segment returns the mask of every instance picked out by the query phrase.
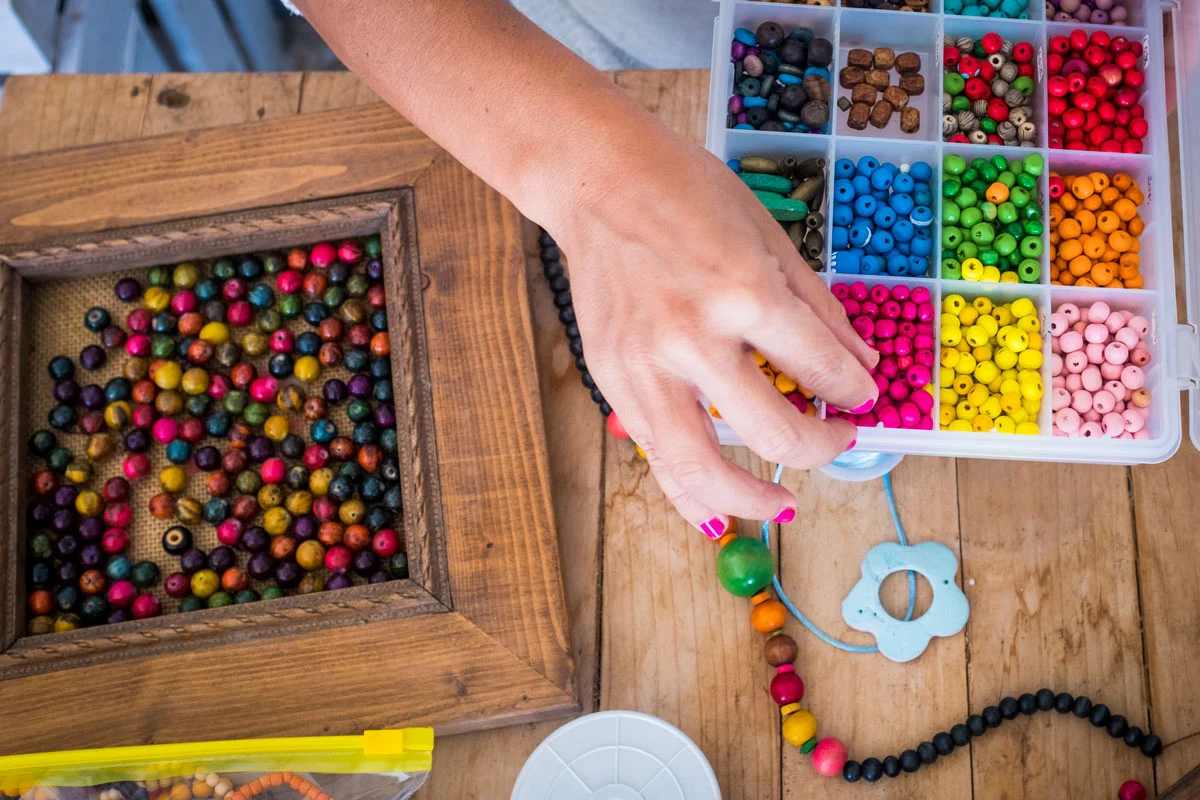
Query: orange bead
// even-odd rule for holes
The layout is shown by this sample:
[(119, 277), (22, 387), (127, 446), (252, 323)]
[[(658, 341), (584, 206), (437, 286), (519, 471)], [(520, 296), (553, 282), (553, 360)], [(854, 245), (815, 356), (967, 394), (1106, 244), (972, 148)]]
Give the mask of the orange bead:
[(1071, 194), (1065, 193), (1059, 198), (1059, 202), (1063, 209), (1068, 213), (1073, 212), (1078, 206), (1078, 200)]
[(1071, 217), (1063, 220), (1058, 227), (1057, 232), (1061, 239), (1066, 240), (1078, 238), (1082, 232), (1080, 223)]
[(1075, 176), (1070, 183), (1070, 191), (1073, 196), (1080, 200), (1086, 199), (1092, 195), (1094, 191), (1094, 187), (1089, 177), (1080, 175), (1082, 176)]
[(1111, 185), (1121, 191), (1125, 191), (1133, 185), (1131, 177), (1127, 173), (1121, 172), (1117, 172), (1111, 178)]
[(371, 337), (370, 344), (370, 349), (373, 354), (378, 355), (386, 355), (390, 354), (390, 338), (387, 332), (378, 332)]
[(1079, 223), (1081, 231), (1084, 235), (1090, 233), (1096, 228), (1096, 216), (1090, 211), (1086, 209), (1079, 209), (1074, 216), (1075, 220)]
[(1088, 174), (1088, 176), (1092, 183), (1095, 192), (1102, 192), (1110, 186), (1110, 178), (1105, 174), (1101, 172), (1092, 172)]
[(781, 629), (787, 621), (787, 609), (780, 601), (772, 599), (755, 605), (751, 612), (750, 620), (753, 628), (760, 633), (766, 634)]
[(1144, 195), (1139, 188), (1135, 185), (1125, 192), (1125, 198), (1129, 200), (1136, 205), (1141, 205), (1145, 199)]
[(1125, 252), (1131, 249), (1132, 245), (1132, 238), (1128, 233), (1118, 230), (1109, 235), (1108, 243), (1113, 249), (1119, 253)]
[(1144, 288), (1144, 279), (1140, 274), (1131, 278), (1125, 279), (1124, 284), (1125, 288), (1134, 289), (1140, 289)]
[(991, 184), (985, 191), (985, 196), (987, 200), (993, 203), (998, 204), (1005, 202), (1009, 196), (1009, 190), (1006, 185), (998, 181)]
[(1081, 202), (1083, 208), (1092, 211), (1099, 210), (1102, 206), (1102, 201), (1099, 195), (1092, 194)]
[(1144, 231), (1145, 225), (1144, 221), (1140, 217), (1135, 215), (1132, 219), (1127, 222), (1127, 229), (1130, 234), (1136, 237), (1141, 235)]
[(1108, 263), (1101, 262), (1094, 265), (1091, 270), (1090, 275), (1093, 281), (1099, 286), (1107, 286), (1113, 279), (1114, 275)]

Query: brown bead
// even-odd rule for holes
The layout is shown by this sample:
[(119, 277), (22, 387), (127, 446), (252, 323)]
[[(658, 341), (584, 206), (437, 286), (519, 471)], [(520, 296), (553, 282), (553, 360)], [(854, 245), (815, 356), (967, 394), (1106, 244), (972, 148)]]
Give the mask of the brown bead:
[(344, 354), (340, 345), (335, 342), (326, 342), (320, 348), (317, 355), (318, 360), (323, 366), (328, 367), (336, 366), (342, 363), (344, 359)]
[(198, 501), (190, 497), (182, 496), (176, 499), (175, 506), (176, 517), (182, 522), (189, 524), (200, 522), (202, 515), (202, 506)]
[(370, 543), (372, 538), (369, 530), (366, 526), (359, 524), (354, 524), (345, 528), (343, 539), (343, 544), (350, 549), (356, 551), (365, 549)]
[(217, 497), (224, 497), (231, 491), (231, 481), (228, 475), (222, 471), (218, 471), (210, 474), (206, 479), (206, 488), (210, 496)]
[(838, 97), (837, 105), (840, 110), (844, 112), (848, 111), (852, 104), (851, 100), (844, 96)]
[(864, 70), (871, 69), (874, 65), (874, 54), (869, 50), (858, 48), (850, 50), (847, 57), (847, 64), (851, 66), (860, 68)]
[(863, 103), (862, 104), (872, 105), (876, 102), (878, 95), (877, 89), (873, 86), (865, 82), (857, 85), (852, 89), (850, 101), (853, 104)]
[(765, 641), (763, 650), (765, 659), (770, 666), (776, 667), (794, 662), (798, 655), (798, 647), (794, 639), (786, 634), (782, 634), (775, 636), (771, 636)]
[(328, 417), (328, 404), (322, 397), (310, 397), (305, 402), (303, 408), (303, 414), (307, 420), (314, 421)]
[(363, 446), (358, 450), (357, 459), (359, 465), (367, 472), (372, 473), (378, 469), (383, 457), (381, 448), (375, 445), (369, 444)]
[(243, 362), (236, 365), (230, 370), (230, 379), (236, 388), (243, 389), (247, 388), (256, 377), (256, 371), (253, 365), (248, 363)]
[(249, 442), (253, 436), (253, 432), (249, 425), (239, 420), (232, 425), (226, 437), (232, 448), (238, 449), (242, 449), (248, 446)]
[(847, 126), (854, 130), (864, 130), (867, 126), (871, 111), (871, 107), (865, 103), (854, 103), (851, 107), (847, 119)]
[(172, 519), (175, 515), (175, 499), (171, 494), (164, 492), (154, 495), (149, 502), (149, 510), (151, 515), (157, 519)]
[(183, 411), (184, 402), (182, 394), (175, 390), (163, 390), (155, 397), (155, 408), (164, 416), (175, 416), (179, 414)]
[(359, 323), (351, 326), (348, 332), (347, 340), (352, 348), (361, 349), (366, 348), (370, 345), (370, 341), (373, 334), (368, 325)]
[(141, 380), (134, 384), (131, 391), (131, 398), (135, 404), (149, 404), (154, 402), (158, 392), (158, 388), (151, 380)]
[(865, 72), (862, 68), (853, 66), (847, 66), (839, 71), (839, 84), (844, 88), (852, 88), (863, 82), (865, 78)]
[(102, 462), (107, 460), (112, 457), (116, 449), (116, 444), (112, 435), (105, 432), (97, 432), (89, 438), (86, 449), (86, 453), (89, 459), (94, 462)]
[(203, 316), (196, 312), (187, 312), (180, 316), (177, 325), (179, 333), (184, 336), (197, 336), (205, 323)]
[(236, 498), (231, 505), (231, 512), (234, 517), (245, 522), (252, 520), (258, 514), (261, 509), (255, 497), (247, 495), (243, 495)]
[(895, 61), (895, 69), (902, 75), (914, 73), (920, 70), (921, 66), (921, 58), (916, 52), (905, 52), (896, 56)]
[(295, 552), (297, 545), (295, 538), (285, 534), (274, 537), (271, 541), (269, 551), (271, 556), (277, 560), (286, 560), (292, 557)]
[(196, 364), (201, 364), (206, 363), (211, 360), (214, 354), (214, 350), (213, 345), (208, 342), (201, 339), (196, 339), (189, 344), (187, 354), (190, 361)]
[(914, 107), (910, 106), (905, 108), (901, 112), (901, 120), (900, 125), (902, 132), (909, 134), (918, 132), (920, 128), (920, 117), (919, 110)]
[(311, 298), (317, 297), (323, 294), (328, 286), (328, 281), (324, 274), (317, 272), (310, 272), (305, 275), (302, 285), (302, 289), (304, 293)]
[(885, 47), (878, 47), (874, 49), (874, 68), (881, 70), (889, 70), (893, 68), (895, 61), (895, 52), (891, 48)]
[(246, 573), (242, 570), (235, 566), (227, 569), (221, 574), (221, 585), (224, 590), (231, 593), (237, 593), (249, 587), (249, 579)]
[(33, 490), (37, 495), (44, 496), (49, 494), (57, 488), (58, 482), (54, 474), (48, 470), (42, 470), (33, 475)]
[(229, 475), (234, 475), (239, 473), (246, 469), (248, 462), (247, 455), (238, 449), (228, 451), (222, 456), (221, 463), (222, 470)]
[(80, 417), (78, 424), (80, 431), (89, 435), (97, 433), (105, 428), (105, 423), (103, 417), (103, 413), (98, 410), (88, 412)]
[(368, 314), (368, 310), (367, 306), (363, 301), (356, 298), (351, 298), (342, 303), (338, 310), (338, 315), (346, 324), (351, 325), (358, 324), (366, 321)]
[(140, 357), (135, 357), (127, 360), (124, 365), (122, 373), (125, 378), (131, 381), (138, 381), (144, 379), (148, 376), (149, 368), (149, 363), (148, 359)]
[(902, 109), (908, 104), (909, 96), (904, 90), (897, 86), (889, 86), (883, 93), (883, 99), (887, 101), (894, 109)]
[(920, 96), (925, 91), (925, 80), (923, 76), (919, 74), (910, 74), (901, 76), (898, 82), (899, 87), (905, 91), (910, 96)]
[(386, 291), (382, 285), (377, 285), (370, 288), (367, 292), (366, 299), (369, 305), (373, 308), (384, 308), (386, 305)]
[(329, 342), (336, 341), (341, 338), (343, 331), (343, 325), (342, 321), (334, 317), (330, 317), (321, 321), (317, 327), (317, 333), (324, 341)]
[(356, 446), (351, 438), (340, 436), (333, 439), (328, 446), (331, 458), (338, 461), (346, 461), (352, 459), (355, 454)]
[(320, 543), (327, 547), (335, 546), (343, 542), (345, 529), (343, 525), (336, 520), (330, 520), (321, 523), (318, 528), (317, 538)]
[(890, 103), (885, 100), (879, 100), (872, 109), (869, 116), (869, 121), (871, 125), (879, 129), (885, 129), (889, 123), (894, 110)]
[(276, 402), (279, 407), (283, 410), (291, 412), (300, 412), (307, 398), (303, 390), (299, 387), (295, 385), (286, 385), (280, 389)]
[(890, 76), (887, 71), (874, 69), (866, 72), (864, 76), (864, 81), (877, 89), (882, 91), (890, 85)]
[(80, 575), (79, 583), (80, 589), (84, 594), (91, 595), (95, 595), (103, 592), (106, 587), (106, 579), (104, 573), (95, 569), (90, 569)]
[(373, 354), (379, 356), (390, 355), (390, 338), (387, 332), (379, 332), (373, 335), (370, 342), (370, 349)]
[(818, 101), (827, 103), (831, 97), (832, 87), (828, 80), (821, 76), (816, 74), (806, 75), (801, 84), (808, 96), (809, 101)]

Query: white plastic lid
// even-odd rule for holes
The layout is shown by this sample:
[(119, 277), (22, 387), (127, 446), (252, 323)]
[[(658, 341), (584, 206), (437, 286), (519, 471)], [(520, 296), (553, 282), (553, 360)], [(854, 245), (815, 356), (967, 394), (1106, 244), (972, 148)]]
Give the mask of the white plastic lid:
[[(1200, 177), (1200, 169), (1196, 164), (1200, 144), (1200, 70), (1200, 5), (1192, 0), (1182, 0), (1173, 12), (1176, 82), (1181, 180), (1180, 199), (1184, 229), (1182, 233), (1185, 274), (1187, 289), (1187, 319), (1194, 325), (1200, 324), (1200, 281), (1192, 272), (1200, 269), (1200, 204), (1189, 198)], [(1193, 388), (1190, 394), (1190, 437), (1195, 447), (1200, 450), (1200, 389)], [(1190, 354), (1193, 369), (1200, 368), (1200, 351)]]
[(713, 770), (698, 747), (677, 728), (653, 716), (629, 711), (607, 711), (584, 716), (561, 727), (542, 742), (529, 758), (518, 777), (511, 796), (512, 800), (640, 800), (647, 797), (656, 800), (720, 800), (721, 794)]

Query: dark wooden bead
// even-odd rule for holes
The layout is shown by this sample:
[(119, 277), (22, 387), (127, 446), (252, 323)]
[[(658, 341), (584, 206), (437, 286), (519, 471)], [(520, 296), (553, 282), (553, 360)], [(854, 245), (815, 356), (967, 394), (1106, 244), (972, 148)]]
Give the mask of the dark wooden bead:
[(793, 663), (798, 655), (798, 646), (794, 639), (785, 633), (775, 636), (771, 636), (764, 642), (763, 651), (765, 659), (770, 666), (775, 667)]
[(561, 255), (557, 247), (553, 242), (541, 249), (540, 258), (543, 263), (546, 264), (560, 260)]
[(599, 404), (599, 408), (603, 416), (607, 418), (612, 412), (612, 408), (607, 402)]
[(584, 351), (582, 341), (579, 339), (569, 341), (569, 349), (572, 354), (576, 356), (582, 356)]
[(572, 305), (572, 298), (569, 291), (563, 291), (554, 295), (554, 303), (557, 308), (562, 309), (568, 306)]
[(1021, 694), (1018, 700), (1018, 706), (1021, 713), (1028, 715), (1034, 714), (1038, 709), (1038, 702), (1035, 696), (1029, 693)]
[(1128, 730), (1128, 724), (1126, 718), (1120, 715), (1113, 715), (1109, 717), (1106, 727), (1106, 731), (1111, 738), (1118, 739), (1123, 739)]
[(550, 280), (550, 288), (554, 293), (565, 291), (570, 288), (570, 283), (568, 278), (564, 275), (560, 275)]
[(1002, 699), (999, 704), (999, 710), (1004, 719), (1010, 720), (1015, 718), (1021, 710), (1017, 700), (1010, 696)]
[(851, 783), (857, 782), (862, 776), (862, 768), (858, 761), (851, 760), (846, 762), (843, 768), (842, 773), (844, 780)]
[(551, 235), (543, 229), (538, 229), (540, 230), (538, 242), (540, 248), (544, 248), (556, 245), (555, 241)]
[(914, 750), (910, 749), (902, 752), (900, 758), (900, 765), (902, 770), (907, 773), (911, 773), (915, 772), (919, 769), (921, 762), (920, 755)]
[(938, 759), (938, 753), (932, 742), (927, 741), (920, 744), (916, 750), (923, 764), (932, 764)]
[(1157, 735), (1151, 734), (1147, 734), (1142, 742), (1140, 749), (1143, 754), (1148, 757), (1157, 757), (1162, 751), (1163, 746), (1162, 741)]
[(162, 546), (164, 551), (171, 555), (180, 556), (193, 548), (193, 536), (191, 530), (183, 526), (176, 526), (169, 528), (162, 536)]
[(1056, 696), (1054, 701), (1055, 709), (1058, 713), (1063, 714), (1067, 713), (1071, 710), (1074, 703), (1074, 698), (1068, 693), (1061, 693)]
[(1079, 718), (1084, 718), (1089, 717), (1092, 709), (1092, 704), (1090, 700), (1087, 696), (1080, 696), (1075, 699), (1072, 710), (1075, 716)]
[(1131, 748), (1140, 748), (1146, 736), (1138, 726), (1130, 726), (1124, 736), (1124, 743)]
[(933, 737), (932, 742), (939, 755), (948, 755), (953, 752), (955, 746), (950, 734), (944, 732), (940, 732)]
[(578, 326), (574, 323), (570, 323), (565, 326), (565, 332), (568, 339), (572, 340), (581, 338)]
[(972, 736), (980, 736), (984, 734), (989, 726), (985, 721), (983, 716), (978, 715), (971, 715), (968, 719), (966, 724), (969, 731)]
[(1055, 707), (1055, 696), (1054, 692), (1046, 688), (1042, 688), (1036, 694), (1036, 701), (1038, 709), (1043, 711), (1047, 711)]
[(558, 277), (564, 275), (564, 269), (562, 264), (558, 261), (553, 261), (544, 264), (543, 274), (548, 281), (553, 280)]
[(568, 306), (561, 309), (558, 316), (561, 323), (566, 324), (574, 322), (576, 318), (574, 310), (572, 306)]
[(604, 397), (602, 393), (598, 389), (594, 389), (590, 391), (590, 395), (593, 401), (598, 404), (604, 402)]
[(1101, 728), (1106, 726), (1110, 716), (1110, 712), (1107, 706), (1103, 704), (1097, 704), (1092, 707), (1091, 713), (1089, 719), (1091, 723), (1094, 727)]
[(972, 734), (966, 725), (959, 724), (952, 727), (950, 731), (950, 735), (954, 745), (959, 747), (966, 746), (970, 741)]
[(883, 773), (882, 763), (878, 759), (871, 757), (862, 762), (862, 777), (867, 781), (873, 783), (879, 780)]
[(783, 28), (779, 23), (772, 21), (765, 21), (758, 26), (755, 33), (755, 37), (758, 44), (763, 48), (769, 50), (776, 50), (785, 40), (786, 34)]
[(596, 388), (595, 382), (593, 378), (590, 374), (585, 372), (581, 377), (581, 381), (586, 388), (591, 389)]
[(901, 768), (899, 759), (895, 756), (889, 755), (883, 760), (882, 765), (883, 773), (888, 777), (894, 778), (900, 774)]

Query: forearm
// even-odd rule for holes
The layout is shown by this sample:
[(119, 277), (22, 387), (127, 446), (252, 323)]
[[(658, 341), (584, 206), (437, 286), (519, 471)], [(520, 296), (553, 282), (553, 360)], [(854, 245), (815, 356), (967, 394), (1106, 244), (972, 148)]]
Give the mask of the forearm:
[(674, 137), (639, 106), (629, 100), (604, 76), (539, 29), (504, 0), (297, 0), (297, 4), (342, 60), (376, 92), (464, 164), (515, 203), (529, 217), (552, 228), (570, 216), (579, 191), (608, 191), (601, 183), (617, 163), (638, 164), (641, 154), (649, 159)]

